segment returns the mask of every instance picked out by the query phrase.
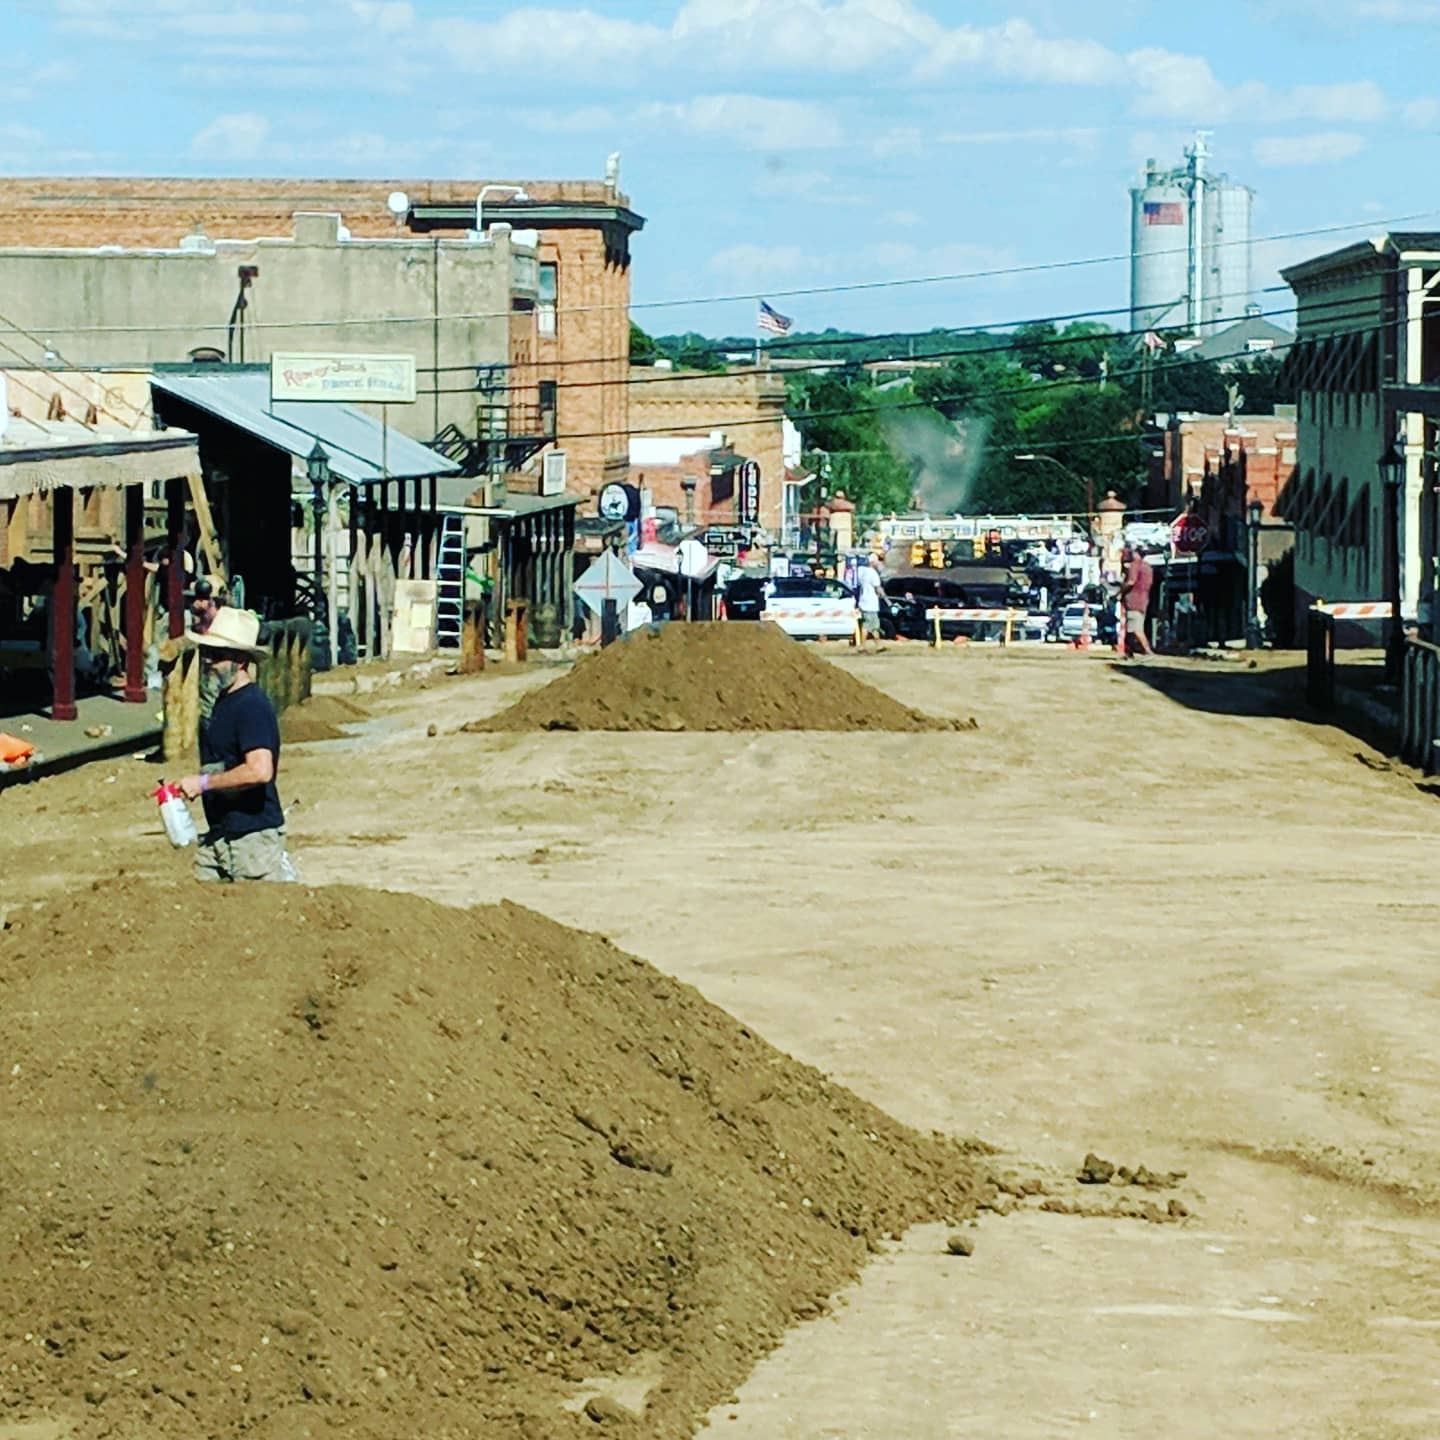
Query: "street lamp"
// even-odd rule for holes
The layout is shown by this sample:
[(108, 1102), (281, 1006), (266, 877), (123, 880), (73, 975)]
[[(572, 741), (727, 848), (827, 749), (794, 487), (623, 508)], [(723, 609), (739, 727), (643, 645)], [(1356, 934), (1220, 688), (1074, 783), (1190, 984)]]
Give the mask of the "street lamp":
[(506, 193), (512, 200), (529, 201), (530, 197), (522, 185), (500, 183), (502, 184), (486, 184), (480, 190), (475, 201), (475, 229), (477, 238), (483, 239), (484, 232), (483, 215), (483, 205), (488, 195)]
[(1403, 630), (1401, 614), (1401, 590), (1402, 562), (1400, 548), (1402, 498), (1407, 464), (1404, 449), (1393, 439), (1377, 462), (1385, 503), (1386, 545), (1388, 554), (1387, 595), (1391, 609), (1389, 637), (1386, 649), (1387, 668), (1393, 678), (1399, 675), (1403, 652)]
[(1260, 538), (1264, 509), (1262, 502), (1256, 498), (1248, 503), (1248, 595), (1246, 640), (1248, 649), (1260, 649), (1263, 641), (1259, 612), (1259, 586)]

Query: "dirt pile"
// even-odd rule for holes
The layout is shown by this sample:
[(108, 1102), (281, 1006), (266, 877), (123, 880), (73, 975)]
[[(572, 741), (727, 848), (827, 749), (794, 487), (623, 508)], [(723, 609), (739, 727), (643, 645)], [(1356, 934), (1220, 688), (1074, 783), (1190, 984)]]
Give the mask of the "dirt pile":
[(344, 732), (337, 727), (370, 718), (370, 712), (354, 702), (341, 696), (317, 695), (283, 711), (280, 717), (281, 740), (285, 743), (300, 743), (341, 738)]
[(635, 731), (921, 731), (953, 728), (952, 723), (910, 709), (815, 655), (771, 624), (695, 623), (640, 629), (577, 663), (574, 669), (498, 714), (464, 726), (472, 731), (586, 730)]
[(605, 1419), (604, 1428), (674, 1440), (730, 1389), (794, 1319), (812, 1314), (856, 1272), (876, 1238), (922, 1219), (956, 1219), (972, 1213), (978, 1164), (956, 1143), (917, 1134), (768, 1045), (696, 993), (601, 940), (509, 905), (462, 912), (414, 897), (343, 888), (178, 886), (121, 879), (12, 919), (0, 939), (6, 1017), (0, 1082), (0, 1193), (3, 1197), (0, 1423), (48, 1418), (78, 1436), (229, 1437), (561, 1436), (590, 1433), (615, 1407), (584, 1380), (651, 1369), (656, 1382), (640, 1420)]

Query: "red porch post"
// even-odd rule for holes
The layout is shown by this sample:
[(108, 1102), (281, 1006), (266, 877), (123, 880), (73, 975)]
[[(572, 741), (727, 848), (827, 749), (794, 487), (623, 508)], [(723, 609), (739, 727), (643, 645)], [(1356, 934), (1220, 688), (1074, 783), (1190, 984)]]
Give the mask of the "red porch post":
[(167, 564), (166, 607), (168, 615), (168, 636), (173, 639), (185, 635), (184, 592), (185, 481), (182, 476), (166, 480), (167, 518)]
[(51, 491), (53, 520), (53, 546), (55, 573), (51, 602), (52, 620), (52, 649), (51, 660), (53, 679), (51, 715), (56, 721), (76, 720), (74, 648), (76, 617), (76, 579), (74, 557), (74, 490), (66, 486)]
[(147, 698), (145, 683), (144, 625), (146, 580), (144, 566), (144, 487), (133, 483), (125, 488), (124, 499), (126, 535), (126, 585), (124, 619), (126, 666), (123, 700), (132, 703), (143, 703)]

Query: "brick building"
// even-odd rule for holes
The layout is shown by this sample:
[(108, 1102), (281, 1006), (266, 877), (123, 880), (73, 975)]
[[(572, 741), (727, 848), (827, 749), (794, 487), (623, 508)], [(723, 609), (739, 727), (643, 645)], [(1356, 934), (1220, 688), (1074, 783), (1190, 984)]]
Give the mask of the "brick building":
[(738, 524), (740, 500), (737, 471), (746, 458), (724, 442), (718, 431), (708, 436), (674, 437), (636, 436), (631, 441), (630, 482), (647, 493), (658, 518), (701, 527)]
[[(52, 261), (72, 260), (77, 277), (101, 260), (145, 252), (201, 256), (218, 241), (273, 247), (305, 237), (334, 244), (391, 242), (396, 280), (388, 296), (394, 312), (376, 304), (373, 280), (329, 297), (341, 308), (296, 314), (302, 300), (267, 298), (263, 263), (242, 315), (252, 360), (266, 358), (272, 349), (411, 349), (418, 355), (422, 388), (434, 393), (406, 419), (416, 438), (433, 439), (458, 410), (475, 412), (464, 438), (492, 441), (498, 406), (501, 426), (537, 443), (509, 449), (505, 463), (525, 466), (511, 477), (516, 489), (540, 488), (539, 445), (565, 451), (566, 488), (586, 495), (626, 470), (630, 235), (644, 225), (611, 181), (552, 181), (500, 186), (480, 207), (483, 231), (507, 228), (516, 261), (530, 257), (533, 275), (508, 270), (505, 287), (441, 293), (449, 262), (460, 263), (473, 248), (480, 181), (48, 178), (0, 180), (0, 262), (17, 252), (43, 250)], [(185, 287), (172, 287), (168, 308), (120, 323), (90, 308), (81, 321), (46, 309), (49, 298), (71, 304), (84, 291), (63, 281), (5, 293), (5, 316), (34, 335), (35, 364), (52, 344), (74, 365), (180, 361), (202, 345), (222, 354), (231, 337), (224, 316), (193, 316)], [(231, 248), (225, 255), (237, 271), (244, 258)], [(323, 298), (313, 287), (306, 293), (312, 307)], [(389, 202), (396, 194), (406, 198), (396, 213)], [(198, 339), (187, 322), (203, 318)], [(483, 341), (464, 328), (485, 326)], [(295, 326), (316, 317), (331, 324)]]
[(780, 532), (784, 510), (786, 478), (784, 435), (786, 391), (782, 375), (770, 371), (745, 368), (732, 372), (674, 371), (636, 366), (630, 370), (629, 399), (630, 425), (635, 436), (703, 436), (718, 432), (720, 440), (739, 454), (760, 464), (759, 524), (774, 535)]
[[(1169, 520), (1188, 510), (1203, 522), (1210, 536), (1205, 550), (1186, 566), (1177, 561), (1167, 568), (1166, 592), (1185, 593), (1193, 599), (1196, 615), (1193, 638), (1220, 642), (1245, 636), (1253, 562), (1256, 586), (1263, 585), (1274, 565), (1293, 549), (1294, 536), (1282, 513), (1296, 476), (1297, 441), (1295, 416), (1287, 409), (1273, 416), (1172, 415), (1150, 436), (1152, 464), (1140, 507), (1157, 513), (1146, 518)], [(1259, 501), (1262, 529), (1252, 539), (1250, 505)], [(1290, 616), (1272, 616), (1278, 633), (1288, 633)]]
[(1274, 518), (1276, 497), (1294, 476), (1297, 457), (1296, 419), (1292, 411), (1270, 416), (1214, 416), (1184, 413), (1160, 417), (1151, 436), (1152, 466), (1139, 503), (1142, 510), (1180, 512), (1200, 495), (1206, 475), (1218, 470), (1227, 455), (1244, 457), (1248, 491), (1241, 508), (1251, 499), (1261, 499), (1267, 519)]

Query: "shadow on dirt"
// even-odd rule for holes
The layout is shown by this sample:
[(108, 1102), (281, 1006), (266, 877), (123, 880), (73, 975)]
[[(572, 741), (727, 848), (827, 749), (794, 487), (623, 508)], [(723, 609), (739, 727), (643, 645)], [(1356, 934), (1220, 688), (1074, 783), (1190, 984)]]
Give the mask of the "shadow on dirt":
[(1383, 713), (1394, 696), (1386, 685), (1383, 669), (1370, 664), (1342, 664), (1337, 667), (1337, 704), (1321, 710), (1307, 700), (1305, 662), (1298, 653), (1294, 664), (1264, 664), (1252, 670), (1246, 661), (1207, 664), (1154, 662), (1114, 662), (1112, 671), (1147, 685), (1181, 705), (1206, 713), (1239, 717), (1286, 719), (1347, 734), (1389, 757), (1396, 753), (1396, 731)]

